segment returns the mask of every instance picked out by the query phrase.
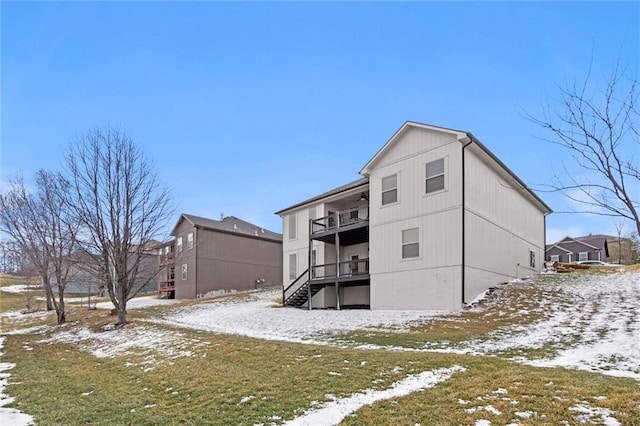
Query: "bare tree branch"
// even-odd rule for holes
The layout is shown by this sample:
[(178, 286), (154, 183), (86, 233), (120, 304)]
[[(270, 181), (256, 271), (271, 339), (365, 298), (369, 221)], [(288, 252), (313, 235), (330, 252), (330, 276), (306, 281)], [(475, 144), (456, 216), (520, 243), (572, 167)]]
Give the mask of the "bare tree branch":
[(590, 68), (582, 83), (567, 84), (559, 88), (560, 99), (552, 104), (548, 102), (540, 117), (525, 112), (524, 117), (544, 130), (548, 136), (543, 136), (541, 140), (564, 148), (577, 169), (563, 165), (560, 173), (554, 173), (550, 184), (543, 185), (544, 190), (563, 193), (569, 199), (588, 208), (588, 213), (626, 218), (632, 222), (640, 234), (640, 168), (638, 164), (638, 149), (640, 145), (640, 111), (638, 107), (638, 81), (628, 77), (617, 62), (604, 82), (602, 89), (592, 86)]
[(72, 198), (70, 204), (85, 231), (81, 236), (84, 249), (98, 258), (97, 270), (102, 278), (111, 299), (118, 313), (118, 325), (126, 324), (126, 304), (129, 299), (154, 278), (155, 274), (145, 270), (142, 266), (149, 253), (149, 244), (155, 240), (161, 238), (174, 211), (171, 195), (167, 187), (161, 184), (150, 163), (145, 157), (141, 148), (122, 132), (112, 129), (92, 129), (70, 147), (66, 157), (66, 167), (70, 182)]

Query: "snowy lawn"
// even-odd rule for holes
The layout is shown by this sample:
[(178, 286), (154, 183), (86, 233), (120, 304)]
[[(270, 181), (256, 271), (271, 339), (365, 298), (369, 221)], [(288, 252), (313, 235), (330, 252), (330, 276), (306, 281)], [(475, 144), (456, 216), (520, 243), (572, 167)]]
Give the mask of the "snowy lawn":
[[(141, 297), (139, 309), (130, 304), (132, 324), (114, 331), (112, 318), (104, 310), (71, 312), (69, 323), (58, 328), (50, 320), (37, 326), (38, 317), (25, 323), (18, 314), (2, 313), (6, 361), (17, 364), (11, 371), (17, 382), (4, 391), (16, 399), (10, 407), (34, 416), (39, 424), (116, 423), (263, 424), (473, 424), (640, 424), (639, 347), (640, 272), (605, 275), (548, 275), (532, 281), (516, 281), (500, 287), (475, 306), (460, 313), (373, 311), (310, 311), (277, 307), (280, 291), (265, 291), (186, 304)], [(0, 425), (5, 420), (0, 410)], [(157, 302), (164, 304), (150, 309)]]

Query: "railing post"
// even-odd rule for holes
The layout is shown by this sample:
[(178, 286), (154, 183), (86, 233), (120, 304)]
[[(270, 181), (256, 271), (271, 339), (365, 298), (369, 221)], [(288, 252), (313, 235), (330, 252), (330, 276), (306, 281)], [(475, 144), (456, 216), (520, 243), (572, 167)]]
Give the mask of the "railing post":
[(312, 302), (311, 285), (312, 267), (311, 263), (312, 253), (312, 249), (313, 241), (311, 237), (312, 235), (313, 223), (313, 219), (309, 218), (309, 232), (308, 237), (309, 241), (308, 256), (308, 277), (307, 286), (308, 306), (308, 310), (312, 310)]
[(336, 232), (335, 242), (336, 250), (336, 280), (335, 284), (336, 300), (336, 310), (340, 310), (340, 295), (339, 291), (340, 263), (340, 239), (339, 232)]

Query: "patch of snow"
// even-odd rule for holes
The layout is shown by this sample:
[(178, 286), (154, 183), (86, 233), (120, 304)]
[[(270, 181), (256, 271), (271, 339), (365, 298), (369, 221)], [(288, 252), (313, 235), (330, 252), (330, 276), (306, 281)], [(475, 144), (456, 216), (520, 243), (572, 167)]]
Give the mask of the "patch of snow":
[(443, 314), (441, 311), (382, 311), (360, 310), (307, 310), (276, 306), (274, 300), (281, 296), (281, 290), (271, 289), (250, 294), (250, 298), (239, 301), (232, 299), (204, 303), (184, 307), (172, 314), (166, 314), (162, 320), (152, 320), (157, 322), (228, 334), (233, 334), (262, 339), (324, 345), (329, 344), (327, 337), (350, 331), (377, 330), (381, 327), (397, 330), (404, 330), (414, 323)]
[(455, 372), (466, 371), (463, 367), (455, 365), (449, 368), (443, 368), (425, 372), (415, 375), (411, 375), (400, 381), (396, 382), (388, 389), (379, 391), (369, 389), (365, 391), (356, 393), (348, 397), (338, 399), (324, 404), (320, 407), (308, 410), (301, 416), (283, 424), (290, 426), (299, 426), (306, 425), (313, 426), (334, 425), (339, 423), (347, 416), (353, 413), (362, 407), (378, 401), (401, 397), (420, 390), (432, 387), (439, 383), (449, 379)]
[(250, 396), (246, 396), (242, 398), (241, 397), (240, 403), (242, 404), (247, 402), (255, 398), (253, 395), (248, 395)]
[(515, 416), (519, 417), (520, 418), (530, 418), (533, 416), (533, 412), (531, 411), (525, 411), (523, 412), (515, 412)]
[(10, 293), (17, 293), (30, 291), (43, 291), (43, 287), (36, 285), (29, 285), (15, 284), (17, 285), (12, 285), (0, 287), (0, 291), (2, 291)]
[[(21, 426), (30, 426), (35, 424), (34, 417), (14, 408), (9, 408), (5, 405), (11, 404), (15, 399), (4, 393), (4, 389), (8, 384), (9, 373), (4, 372), (15, 367), (14, 363), (1, 362), (0, 365), (0, 424), (4, 425)], [(4, 345), (4, 337), (0, 335), (0, 349), (2, 349)], [(2, 356), (3, 352), (0, 352), (0, 356)]]
[[(171, 305), (180, 302), (180, 300), (172, 299), (161, 299), (156, 296), (144, 296), (140, 297), (136, 297), (127, 301), (126, 309), (140, 309), (145, 308), (150, 306), (163, 305)], [(114, 308), (114, 304), (110, 301), (99, 302), (94, 305), (99, 309), (110, 309)]]
[(490, 426), (491, 424), (492, 423), (488, 420), (484, 419), (479, 419), (481, 420), (476, 420), (475, 424), (473, 425), (478, 426)]
[(581, 423), (586, 423), (588, 422), (593, 423), (596, 419), (601, 421), (605, 426), (619, 426), (622, 424), (612, 416), (613, 412), (609, 409), (598, 407), (591, 407), (585, 400), (583, 404), (579, 404), (569, 408), (569, 410), (581, 413), (576, 416), (576, 420)]

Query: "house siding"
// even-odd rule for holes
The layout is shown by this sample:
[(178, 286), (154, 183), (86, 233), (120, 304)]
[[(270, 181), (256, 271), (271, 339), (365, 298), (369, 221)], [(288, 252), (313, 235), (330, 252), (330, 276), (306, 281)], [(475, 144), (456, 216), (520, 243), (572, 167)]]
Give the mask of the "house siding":
[[(210, 292), (224, 291), (243, 291), (255, 289), (261, 286), (282, 285), (282, 250), (279, 242), (203, 229), (198, 229), (197, 269), (198, 285), (195, 297), (203, 296)], [(259, 279), (264, 280), (264, 284), (257, 284)]]
[[(176, 239), (182, 237), (183, 241), (182, 246), (182, 252), (177, 252), (176, 246), (175, 261), (175, 295), (176, 299), (192, 299), (196, 297), (197, 291), (196, 285), (197, 279), (197, 265), (196, 254), (201, 242), (196, 228), (191, 225), (188, 221), (183, 220), (173, 235)], [(194, 232), (194, 247), (188, 250), (187, 236), (190, 232)], [(187, 263), (187, 280), (182, 280), (182, 265)]]
[[(470, 146), (465, 153), (465, 303), (469, 302), (485, 290), (499, 282), (503, 282), (513, 278), (535, 274), (540, 271), (544, 252), (544, 216), (536, 205), (523, 195), (514, 181), (513, 177), (500, 168), (485, 154), (478, 148)], [(535, 267), (530, 266), (530, 250), (535, 254)]]
[[(461, 252), (461, 176), (459, 172), (461, 167), (460, 144), (452, 135), (423, 129), (409, 129), (370, 172), (370, 249), (371, 287), (370, 291), (371, 309), (460, 309)], [(445, 158), (445, 190), (425, 195), (425, 164), (442, 158)], [(420, 257), (411, 259), (402, 259), (402, 229), (420, 228)], [(382, 178), (394, 173), (398, 173), (398, 203), (383, 206), (380, 194)]]

